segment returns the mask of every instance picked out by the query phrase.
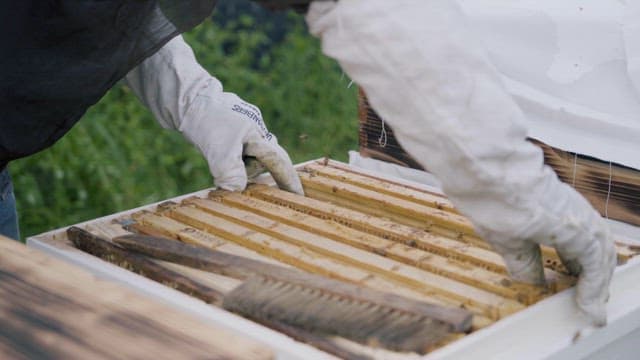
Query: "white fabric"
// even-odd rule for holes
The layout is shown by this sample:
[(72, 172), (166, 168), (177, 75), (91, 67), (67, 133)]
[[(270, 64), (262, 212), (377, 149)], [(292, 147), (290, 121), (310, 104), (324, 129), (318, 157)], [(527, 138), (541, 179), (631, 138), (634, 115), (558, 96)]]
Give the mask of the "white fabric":
[(576, 298), (578, 307), (598, 326), (606, 322), (605, 302), (608, 297), (608, 286), (615, 264), (615, 250), (604, 220), (576, 191), (560, 182), (550, 168), (543, 166), (541, 150), (524, 140), (527, 135), (523, 114), (501, 84), (499, 74), (491, 65), (479, 42), (466, 25), (464, 16), (454, 1), (447, 0), (341, 0), (336, 3), (314, 2), (307, 16), (310, 30), (321, 39), (324, 52), (339, 61), (346, 73), (365, 90), (372, 106), (393, 129), (401, 145), (426, 168), (441, 180), (444, 191), (460, 210), (472, 220), (477, 230), (505, 259), (511, 275), (519, 280), (536, 283), (544, 282), (538, 243), (556, 247), (572, 272), (581, 271)]
[(385, 176), (398, 178), (425, 185), (432, 188), (437, 189), (436, 191), (442, 192), (442, 186), (439, 180), (431, 174), (425, 171), (418, 170), (404, 166), (402, 166), (389, 162), (383, 161), (361, 156), (357, 151), (349, 151), (349, 165), (359, 168), (370, 170), (376, 173), (385, 175)]
[(640, 90), (640, 17), (637, 1), (584, 0), (458, 0), (477, 35), (488, 52), (490, 59), (504, 78), (505, 85), (525, 114), (530, 136), (555, 147), (640, 169)]
[[(155, 54), (130, 72), (126, 77), (126, 82), (143, 103), (151, 110), (158, 121), (163, 127), (181, 131), (186, 138), (198, 147), (206, 158), (217, 187), (234, 191), (242, 190), (246, 187), (248, 176), (242, 156), (254, 158), (268, 170), (282, 189), (303, 194), (302, 186), (288, 155), (278, 144), (276, 137), (268, 131), (264, 123), (259, 109), (241, 99), (235, 94), (223, 91), (222, 84), (198, 64), (192, 50), (184, 41), (182, 37), (177, 37), (169, 42)], [(250, 176), (257, 175), (256, 162), (250, 161)]]

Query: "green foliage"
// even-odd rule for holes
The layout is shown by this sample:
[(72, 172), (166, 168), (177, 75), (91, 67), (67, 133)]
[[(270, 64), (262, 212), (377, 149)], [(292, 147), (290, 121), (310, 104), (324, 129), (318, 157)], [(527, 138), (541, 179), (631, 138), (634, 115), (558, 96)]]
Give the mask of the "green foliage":
[[(14, 181), (23, 238), (33, 234), (99, 217), (211, 186), (212, 181), (206, 163), (194, 147), (187, 143), (178, 133), (161, 129), (127, 87), (117, 85), (97, 104), (91, 108), (80, 123), (53, 147), (31, 157), (12, 162), (10, 168)], [(208, 21), (184, 36), (194, 49), (201, 64), (222, 81), (227, 91), (232, 91), (261, 108), (265, 121), (295, 162), (326, 156), (344, 160), (348, 150), (357, 147), (357, 104), (355, 87), (347, 88), (348, 82), (336, 64), (322, 55), (317, 41), (308, 35), (299, 18), (293, 16), (294, 28), (281, 43), (271, 44), (263, 31), (222, 29)], [(245, 16), (238, 19), (244, 27), (251, 28), (253, 19)], [(263, 52), (266, 43), (270, 51)]]

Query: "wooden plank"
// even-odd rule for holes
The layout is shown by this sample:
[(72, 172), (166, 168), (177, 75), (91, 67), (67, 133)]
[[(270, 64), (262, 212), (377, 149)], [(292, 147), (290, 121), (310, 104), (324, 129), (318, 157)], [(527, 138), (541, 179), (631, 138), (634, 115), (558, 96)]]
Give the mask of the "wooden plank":
[[(279, 263), (246, 248), (215, 235), (199, 230), (169, 218), (161, 218), (148, 211), (144, 211), (135, 215), (135, 219), (144, 218), (145, 222), (135, 223), (129, 226), (134, 228), (139, 232), (144, 234), (158, 236), (164, 236), (177, 239), (186, 243), (198, 245), (235, 255), (279, 265)], [(147, 214), (150, 216), (141, 217), (141, 214)], [(112, 236), (125, 235), (121, 232), (120, 234)]]
[[(190, 206), (178, 206), (167, 212), (169, 216), (193, 226), (204, 228), (211, 232), (225, 232), (229, 235), (243, 237), (257, 231), (290, 243), (305, 247), (389, 279), (393, 279), (415, 290), (423, 291), (427, 295), (437, 294), (465, 305), (470, 309), (481, 311), (487, 316), (497, 318), (522, 309), (523, 305), (515, 301), (424, 271), (381, 256), (369, 253), (320, 236), (285, 225), (248, 212), (229, 207), (224, 213), (220, 213), (215, 216)], [(229, 234), (230, 228), (235, 233)]]
[[(387, 217), (397, 222), (467, 242), (475, 246), (489, 248), (488, 244), (477, 236), (470, 221), (461, 215), (449, 213), (413, 203), (352, 185), (335, 180), (302, 172), (299, 172), (306, 195), (313, 198), (334, 203), (341, 206), (379, 216)], [(554, 249), (546, 246), (541, 246), (542, 254), (544, 259), (551, 259), (547, 264), (555, 264), (555, 271), (567, 272)], [(621, 262), (626, 261), (621, 257)]]
[[(418, 247), (440, 255), (453, 256), (457, 259), (481, 266), (490, 270), (506, 274), (506, 267), (501, 256), (491, 251), (463, 242), (436, 235), (380, 217), (345, 208), (319, 200), (299, 196), (271, 187), (260, 185), (249, 187), (245, 194), (310, 215), (324, 219), (329, 219), (344, 225), (385, 238)], [(576, 282), (574, 278), (547, 268), (545, 272), (546, 278), (551, 290), (558, 291), (571, 286)], [(554, 266), (561, 267), (558, 260), (545, 258), (548, 267)]]
[[(255, 213), (280, 222), (362, 249), (371, 251), (422, 269), (471, 285), (526, 304), (534, 303), (549, 293), (546, 289), (530, 285), (514, 283), (507, 276), (489, 271), (483, 268), (464, 263), (399, 243), (356, 230), (329, 220), (324, 220), (283, 207), (236, 193), (228, 192), (219, 192), (216, 200), (228, 205)], [(201, 209), (212, 213), (225, 212), (224, 208), (219, 208), (217, 203), (213, 201), (199, 198), (189, 198), (184, 203), (192, 204)]]
[[(247, 189), (246, 193), (251, 196), (291, 208), (298, 211), (318, 217), (333, 220), (345, 225), (383, 237), (400, 241), (406, 241), (419, 247), (424, 245), (426, 250), (434, 252), (443, 251), (448, 252), (457, 248), (464, 251), (468, 255), (467, 260), (480, 263), (491, 270), (506, 273), (506, 268), (501, 256), (490, 250), (489, 244), (479, 238), (468, 235), (435, 231), (435, 226), (428, 231), (391, 220), (365, 212), (343, 207), (330, 203), (331, 199), (325, 201), (284, 192), (275, 188), (262, 185), (254, 185)], [(576, 280), (566, 275), (566, 271), (554, 249), (546, 246), (541, 246), (548, 281), (554, 289), (560, 290), (572, 286)], [(448, 246), (439, 250), (435, 246), (437, 244)]]
[[(460, 237), (449, 230), (448, 237), (423, 230), (419, 227), (410, 226), (391, 220), (383, 215), (373, 215), (366, 212), (340, 206), (329, 202), (307, 197), (303, 197), (268, 186), (262, 185), (252, 185), (245, 191), (247, 195), (293, 209), (300, 212), (324, 219), (329, 219), (361, 231), (367, 232), (378, 236), (412, 244), (427, 246), (431, 243), (442, 241), (443, 249), (447, 251), (459, 251), (464, 249), (465, 253), (477, 252), (478, 256), (473, 261), (480, 261), (484, 266), (496, 271), (504, 271), (504, 263), (498, 254), (486, 250), (490, 246), (480, 239), (473, 241), (467, 240), (466, 236)], [(475, 244), (477, 240), (481, 246)], [(434, 251), (431, 247), (427, 250)], [(461, 241), (453, 241), (454, 238)]]
[[(386, 217), (397, 223), (420, 229), (456, 240), (478, 247), (490, 250), (490, 245), (475, 234), (470, 221), (461, 215), (451, 214), (455, 217), (449, 224), (446, 219), (441, 219), (442, 211), (432, 212), (429, 207), (415, 207), (402, 200), (397, 200), (385, 195), (380, 195), (374, 198), (376, 192), (362, 189), (348, 184), (340, 186), (341, 182), (307, 174), (300, 173), (305, 190), (307, 196), (314, 199), (335, 204), (341, 207), (380, 217)], [(542, 245), (540, 247), (545, 265), (556, 273), (567, 274), (568, 273), (554, 248)], [(623, 264), (638, 253), (627, 244), (616, 243), (616, 247), (619, 264)], [(554, 279), (559, 277), (554, 275)], [(465, 223), (461, 223), (462, 219)]]
[(188, 294), (198, 294), (200, 299), (208, 303), (219, 305), (223, 303), (224, 293), (218, 289), (209, 286), (205, 286), (180, 272), (175, 271), (156, 262), (146, 257), (131, 253), (112, 243), (104, 238), (89, 231), (76, 227), (72, 227), (67, 230), (67, 236), (77, 248), (88, 253), (129, 270), (147, 277), (160, 283)]
[(431, 222), (425, 222), (421, 220), (402, 215), (387, 213), (385, 209), (377, 208), (372, 208), (366, 205), (355, 202), (350, 199), (342, 198), (336, 195), (310, 188), (306, 188), (305, 191), (307, 198), (334, 205), (340, 208), (351, 210), (378, 217), (388, 219), (395, 223), (411, 227), (415, 229), (420, 229), (432, 234), (454, 239), (473, 246), (490, 250), (490, 245), (476, 235), (469, 233), (463, 233), (457, 230)]
[(408, 225), (429, 230), (435, 227), (442, 227), (461, 234), (476, 235), (472, 225), (464, 216), (432, 208), (394, 197), (328, 178), (299, 171), (300, 178), (307, 196), (331, 201), (342, 206), (366, 212), (378, 216), (384, 216)]
[[(226, 293), (232, 290), (240, 284), (239, 280), (234, 279), (216, 274), (195, 269), (184, 266), (158, 260), (148, 259), (150, 261), (161, 266), (163, 269), (168, 269), (207, 287), (222, 293)], [(109, 239), (119, 236), (127, 235), (131, 233), (118, 223), (118, 221), (131, 222), (129, 218), (116, 221), (95, 221), (83, 226), (86, 230), (97, 236)], [(141, 272), (134, 269), (129, 269), (128, 264), (114, 261), (118, 259), (110, 256), (106, 258), (101, 256), (102, 259), (133, 271), (151, 279), (158, 281), (150, 275), (147, 271)], [(164, 284), (184, 292), (192, 295), (196, 293), (190, 288), (184, 290), (171, 284)], [(144, 233), (148, 235), (163, 236), (160, 231), (154, 231), (154, 234)], [(198, 296), (201, 300), (206, 301), (203, 296)], [(245, 252), (251, 252), (243, 248)], [(241, 256), (245, 254), (235, 254)], [(252, 252), (256, 256), (260, 256)], [(149, 228), (144, 229), (149, 231)]]
[(350, 184), (412, 202), (437, 209), (455, 213), (458, 213), (453, 204), (445, 197), (441, 195), (419, 190), (370, 176), (360, 174), (354, 171), (350, 171), (334, 166), (317, 163), (312, 163), (304, 167), (304, 170), (315, 175), (327, 177), (341, 182)]
[(329, 159), (327, 162), (324, 158), (323, 160), (317, 160), (316, 163), (320, 164), (334, 168), (350, 173), (355, 173), (359, 175), (371, 178), (393, 184), (405, 188), (410, 189), (421, 192), (425, 192), (434, 195), (432, 196), (442, 197), (446, 199), (446, 197), (442, 192), (438, 191), (431, 191), (424, 189), (426, 188), (419, 183), (416, 183), (416, 185), (411, 185), (410, 183), (399, 178), (397, 180), (393, 180), (392, 177), (383, 177), (374, 175), (370, 172), (366, 172), (362, 171), (357, 167), (352, 167), (351, 165), (341, 162)]
[[(234, 241), (244, 247), (254, 250), (266, 257), (275, 259), (282, 263), (292, 265), (307, 271), (355, 283), (365, 283), (374, 277), (370, 273), (322, 255), (312, 250), (289, 244), (265, 235), (256, 233), (249, 234), (245, 237), (231, 235), (227, 232), (221, 232), (230, 241)], [(137, 221), (150, 227), (161, 229), (170, 227), (179, 222), (171, 218), (147, 212), (133, 215)], [(381, 287), (384, 283), (380, 282), (377, 289), (394, 290), (398, 287), (392, 285)], [(197, 229), (184, 223), (180, 223), (183, 228)], [(424, 298), (414, 293), (410, 293), (411, 297)], [(175, 234), (167, 233), (169, 237), (178, 238)]]
[(142, 254), (150, 258), (163, 260), (207, 271), (241, 280), (245, 280), (256, 275), (261, 274), (278, 278), (284, 278), (288, 276), (293, 276), (299, 272), (285, 267), (230, 254), (197, 245), (187, 244), (174, 239), (140, 234), (128, 234), (113, 238), (112, 241), (119, 246), (136, 254)]
[(213, 273), (196, 269), (186, 266), (175, 264), (170, 262), (155, 260), (155, 261), (164, 267), (172, 270), (190, 278), (191, 279), (206, 286), (217, 290), (223, 293), (227, 293), (231, 291), (241, 284), (241, 281), (239, 280)]
[(389, 293), (380, 292), (364, 287), (297, 270), (274, 265), (225, 253), (164, 238), (135, 234), (131, 234), (114, 238), (115, 243), (125, 248), (151, 257), (184, 265), (240, 279), (254, 281), (254, 286), (248, 293), (255, 291), (257, 297), (259, 292), (280, 291), (259, 285), (264, 283), (261, 278), (265, 278), (270, 282), (274, 281), (300, 287), (304, 290), (291, 290), (292, 293), (313, 289), (327, 296), (337, 296), (340, 300), (326, 300), (321, 296), (317, 296), (317, 301), (325, 305), (342, 301), (375, 305), (401, 313), (410, 314), (437, 320), (449, 324), (453, 332), (463, 332), (469, 330), (472, 316), (468, 311), (453, 307), (446, 307), (408, 299)]
[[(394, 281), (366, 271), (335, 259), (320, 254), (310, 249), (290, 244), (264, 234), (253, 232), (246, 233), (246, 229), (241, 230), (241, 235), (234, 235), (235, 231), (227, 232), (220, 232), (214, 229), (215, 233), (222, 233), (224, 237), (239, 244), (244, 247), (251, 249), (265, 256), (310, 272), (367, 286), (380, 291), (391, 292), (402, 296), (445, 306), (464, 306), (464, 304), (433, 294), (428, 295), (423, 292), (414, 290)], [(141, 212), (133, 215), (135, 219), (142, 224), (151, 228), (161, 229), (176, 228), (175, 224), (179, 223), (181, 228), (189, 228), (190, 226), (184, 223), (180, 223), (175, 220), (149, 212)], [(485, 327), (494, 322), (479, 312), (473, 318), (473, 329), (479, 329)], [(178, 237), (167, 232), (166, 236), (174, 238)], [(209, 224), (203, 227), (208, 228)]]
[(65, 358), (88, 359), (138, 358), (171, 359), (181, 358), (246, 359), (273, 359), (273, 353), (266, 347), (210, 325), (206, 325), (195, 318), (179, 312), (114, 283), (99, 279), (83, 270), (26, 247), (14, 241), (3, 238), (0, 242), (0, 315), (2, 319), (0, 330), (0, 352), (7, 358)]

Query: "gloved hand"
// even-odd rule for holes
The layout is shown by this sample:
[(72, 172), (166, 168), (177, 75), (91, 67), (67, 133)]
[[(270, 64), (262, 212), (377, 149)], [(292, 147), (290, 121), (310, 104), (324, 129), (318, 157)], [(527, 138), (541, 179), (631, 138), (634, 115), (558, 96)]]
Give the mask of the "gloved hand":
[[(223, 189), (235, 191), (243, 190), (246, 186), (248, 176), (255, 176), (261, 171), (261, 165), (269, 171), (280, 188), (303, 195), (302, 186), (287, 153), (279, 145), (275, 136), (267, 130), (258, 108), (244, 101), (234, 94), (205, 88), (202, 93), (193, 103), (179, 129), (192, 143), (196, 144), (207, 160), (216, 185)], [(250, 170), (246, 171), (243, 157), (247, 158), (247, 164)]]
[(301, 183), (286, 151), (280, 147), (275, 136), (268, 131), (264, 123), (259, 109), (253, 105), (246, 102), (233, 93), (223, 92), (222, 84), (208, 73), (198, 64), (190, 47), (179, 36), (168, 43), (155, 54), (131, 71), (125, 78), (128, 84), (144, 104), (153, 112), (155, 117), (163, 127), (180, 130), (187, 139), (197, 146), (207, 160), (216, 185), (220, 188), (233, 191), (242, 190), (246, 187), (248, 177), (243, 160), (247, 161), (250, 176), (256, 176), (264, 166), (271, 174), (281, 189), (303, 194)]
[(391, 127), (402, 147), (442, 182), (443, 190), (462, 213), (469, 217), (478, 231), (504, 258), (511, 275), (519, 280), (539, 284), (544, 282), (539, 244), (549, 245), (557, 249), (569, 269), (580, 274), (576, 296), (577, 305), (595, 325), (604, 325), (606, 321), (605, 303), (608, 297), (608, 287), (616, 262), (615, 249), (604, 222), (596, 211), (575, 190), (560, 182), (554, 172), (544, 165), (541, 150), (525, 140), (527, 133), (522, 112), (503, 88), (499, 76), (470, 30), (456, 2), (448, 0), (346, 0), (335, 2), (313, 2), (307, 15), (310, 31), (321, 39), (324, 52), (338, 61), (346, 73), (365, 91), (372, 106)]
[[(617, 262), (616, 252), (606, 223), (582, 196), (573, 189), (564, 184), (554, 184), (557, 180), (554, 174), (550, 174), (537, 189), (531, 190), (544, 192), (534, 195), (540, 204), (531, 204), (531, 210), (526, 211), (539, 218), (532, 217), (529, 221), (515, 217), (514, 225), (494, 224), (483, 218), (476, 227), (480, 235), (489, 241), (503, 257), (511, 276), (517, 280), (539, 284), (544, 283), (544, 277), (539, 244), (550, 246), (555, 248), (567, 269), (574, 275), (580, 275), (576, 290), (576, 301), (579, 308), (588, 315), (594, 325), (602, 326), (606, 324), (606, 311), (605, 307), (609, 294), (608, 289), (610, 280)], [(508, 204), (504, 204), (506, 211), (499, 211), (493, 214), (502, 217), (512, 211), (526, 212)], [(513, 201), (531, 201), (525, 195)], [(480, 207), (479, 202), (472, 207)]]

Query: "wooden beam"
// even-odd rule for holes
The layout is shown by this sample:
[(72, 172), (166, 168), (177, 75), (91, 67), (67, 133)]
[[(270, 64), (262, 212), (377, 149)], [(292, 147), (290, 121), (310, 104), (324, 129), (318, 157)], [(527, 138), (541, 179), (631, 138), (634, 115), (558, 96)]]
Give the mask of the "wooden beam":
[[(287, 264), (314, 273), (367, 286), (380, 291), (389, 292), (418, 300), (446, 306), (464, 306), (464, 304), (440, 297), (436, 294), (429, 294), (411, 289), (395, 281), (384, 278), (335, 259), (325, 256), (310, 249), (290, 244), (263, 234), (252, 232), (244, 237), (231, 232), (224, 235), (230, 241), (235, 242), (243, 247), (260, 253), (261, 257), (277, 260), (276, 264)], [(137, 221), (150, 229), (157, 231), (174, 228), (176, 223), (180, 224), (179, 227), (193, 231), (202, 231), (185, 223), (181, 223), (173, 219), (153, 213), (145, 211), (132, 215)], [(479, 329), (487, 326), (495, 321), (477, 312), (473, 320), (473, 329)], [(165, 235), (177, 239), (177, 235), (166, 232)]]
[(224, 293), (218, 289), (202, 285), (191, 278), (179, 272), (164, 266), (146, 257), (136, 254), (131, 253), (112, 243), (104, 238), (84, 229), (77, 227), (70, 227), (67, 231), (67, 235), (74, 245), (79, 249), (102, 259), (129, 270), (147, 277), (160, 283), (188, 294), (198, 294), (198, 298), (206, 302), (220, 306), (223, 301)]
[[(477, 236), (470, 221), (463, 216), (419, 205), (400, 199), (396, 199), (390, 196), (348, 184), (344, 184), (338, 181), (311, 174), (299, 172), (307, 196), (377, 216), (387, 217), (399, 223), (422, 229), (456, 239), (481, 247), (490, 248), (488, 244)], [(548, 264), (555, 264), (555, 271), (566, 272), (557, 254), (553, 248), (541, 246), (542, 254), (545, 259), (551, 259)]]
[[(151, 261), (165, 268), (178, 273), (208, 287), (216, 290), (222, 293), (226, 293), (232, 290), (240, 284), (238, 280), (216, 274), (195, 269), (163, 261), (148, 259)], [(135, 223), (132, 224), (132, 219), (128, 218), (125, 218), (114, 221), (95, 221), (82, 226), (88, 231), (98, 236), (110, 239), (120, 236), (131, 234), (128, 229), (135, 227), (143, 231), (135, 231), (135, 233), (139, 233), (156, 236), (167, 236), (166, 232), (148, 227)], [(240, 247), (243, 251), (241, 257), (246, 253), (252, 253), (256, 258), (260, 255)], [(148, 272), (144, 271), (139, 274), (151, 278)], [(126, 229), (118, 222), (124, 222), (129, 224)], [(197, 293), (193, 291), (183, 291), (192, 295)], [(127, 269), (127, 264), (116, 264)], [(201, 295), (197, 297), (204, 300)], [(179, 287), (175, 288), (182, 291)], [(105, 260), (110, 261), (110, 259)]]
[(479, 239), (470, 242), (464, 235), (460, 238), (459, 234), (452, 231), (445, 232), (448, 236), (424, 230), (420, 227), (412, 226), (397, 222), (384, 215), (373, 215), (367, 212), (337, 205), (331, 202), (300, 196), (265, 185), (252, 185), (245, 191), (247, 195), (293, 209), (300, 212), (324, 219), (329, 219), (356, 229), (386, 238), (410, 242), (418, 241), (422, 238), (426, 239), (425, 244), (431, 243), (440, 238), (448, 245), (447, 252), (453, 248), (466, 249), (473, 251), (477, 249), (481, 255), (477, 259), (484, 259), (484, 265), (498, 271), (504, 268), (504, 263), (498, 255), (490, 251), (485, 251), (490, 247), (487, 243)]
[(523, 305), (517, 302), (438, 275), (433, 274), (378, 255), (369, 253), (320, 236), (273, 221), (246, 211), (230, 208), (214, 216), (190, 206), (178, 206), (166, 213), (173, 218), (191, 225), (228, 238), (230, 236), (246, 238), (257, 232), (288, 243), (298, 245), (315, 251), (324, 255), (350, 264), (381, 277), (394, 280), (416, 290), (421, 291), (427, 295), (438, 295), (456, 302), (469, 308), (481, 311), (487, 316), (497, 318), (522, 309)]
[[(229, 241), (237, 242), (240, 246), (252, 249), (265, 257), (275, 259), (279, 262), (295, 266), (303, 270), (355, 283), (365, 283), (374, 277), (370, 273), (329, 258), (311, 250), (279, 241), (270, 237), (255, 233), (251, 234), (245, 238), (238, 236), (229, 236), (228, 232), (216, 232), (225, 234)], [(196, 231), (203, 231), (179, 222), (171, 218), (147, 212), (135, 214), (136, 220), (148, 227), (159, 229), (172, 227), (168, 224), (180, 223), (183, 228), (190, 228)], [(395, 290), (397, 286), (380, 282), (377, 288), (391, 291)], [(423, 296), (411, 293), (410, 297), (426, 299)], [(173, 238), (177, 238), (176, 234), (166, 233)]]
[(489, 271), (481, 267), (475, 266), (376, 236), (356, 230), (329, 220), (322, 219), (294, 211), (290, 209), (236, 193), (228, 192), (220, 192), (216, 198), (217, 202), (199, 198), (185, 199), (185, 203), (192, 204), (205, 211), (215, 214), (225, 211), (218, 202), (244, 210), (249, 210), (257, 214), (355, 247), (377, 253), (413, 266), (465, 283), (526, 304), (534, 303), (549, 293), (547, 289), (513, 282), (505, 275)]
[(386, 216), (398, 222), (429, 230), (435, 225), (462, 234), (475, 235), (472, 224), (465, 218), (460, 215), (426, 206), (360, 187), (332, 179), (303, 172), (298, 172), (307, 196), (324, 200), (328, 200), (345, 207), (360, 210), (378, 216)]
[[(324, 219), (329, 219), (352, 228), (388, 239), (411, 245), (438, 254), (448, 256), (481, 266), (493, 271), (506, 274), (506, 267), (501, 256), (496, 253), (485, 248), (477, 247), (475, 243), (468, 243), (437, 235), (380, 217), (349, 209), (319, 200), (300, 196), (271, 187), (260, 185), (253, 185), (244, 193), (255, 198), (260, 199), (310, 215)], [(547, 267), (545, 271), (546, 278), (551, 290), (559, 291), (575, 284), (575, 278), (553, 270), (553, 268), (563, 268), (558, 258), (553, 259), (545, 258)]]
[(132, 215), (132, 218), (138, 222), (130, 226), (141, 233), (149, 235), (170, 237), (191, 244), (198, 245), (235, 255), (276, 264), (279, 263), (246, 248), (229, 241), (220, 237), (194, 228), (169, 218), (159, 216), (154, 213), (147, 211), (143, 211)]
[[(293, 286), (298, 286), (302, 288), (283, 291), (305, 297), (305, 290), (318, 291), (325, 295), (332, 294), (345, 301), (357, 304), (370, 304), (402, 314), (437, 320), (448, 325), (448, 331), (465, 332), (470, 329), (472, 314), (465, 310), (454, 307), (441, 306), (406, 298), (390, 293), (375, 291), (364, 286), (360, 286), (322, 276), (229, 254), (195, 245), (188, 244), (167, 238), (137, 234), (130, 234), (114, 238), (113, 242), (124, 248), (151, 257), (247, 281), (242, 286), (226, 296), (225, 307), (229, 301), (228, 297), (239, 298), (232, 293), (240, 293), (269, 298), (268, 293), (276, 292), (282, 294), (277, 287), (272, 287), (273, 283), (281, 283)], [(327, 306), (340, 306), (341, 301), (325, 299), (321, 296), (313, 295), (309, 299), (315, 298), (317, 302)], [(291, 301), (299, 303), (299, 297), (286, 295)], [(297, 308), (301, 313), (305, 313), (305, 309)], [(318, 314), (314, 313), (305, 315), (313, 317)]]
[(315, 175), (322, 176), (370, 190), (395, 197), (418, 204), (449, 212), (458, 213), (453, 204), (447, 198), (442, 195), (419, 190), (370, 176), (364, 175), (352, 170), (351, 171), (339, 167), (317, 163), (312, 163), (304, 167), (304, 170)]

